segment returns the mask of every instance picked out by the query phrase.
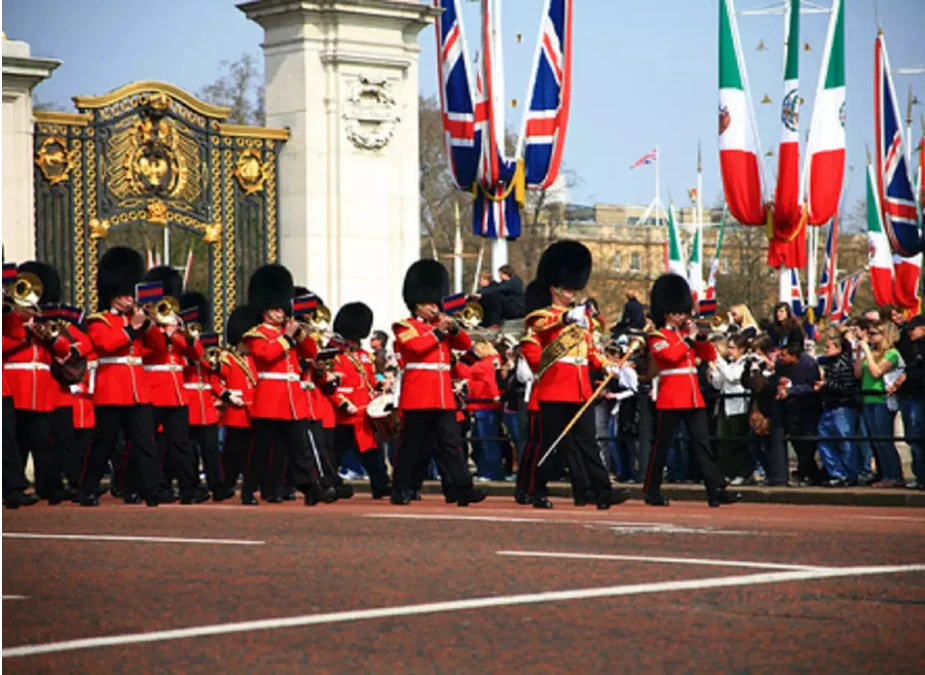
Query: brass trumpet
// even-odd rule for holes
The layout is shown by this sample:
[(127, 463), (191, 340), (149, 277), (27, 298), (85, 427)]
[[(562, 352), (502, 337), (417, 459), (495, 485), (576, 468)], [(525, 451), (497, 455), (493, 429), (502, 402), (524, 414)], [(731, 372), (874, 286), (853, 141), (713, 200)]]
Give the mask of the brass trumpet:
[(142, 309), (148, 317), (158, 325), (163, 326), (171, 324), (178, 320), (179, 306), (179, 302), (174, 298), (170, 296), (166, 296), (156, 303), (148, 303), (142, 306)]
[(9, 289), (4, 288), (4, 313), (10, 311), (16, 306), (26, 306), (36, 310), (43, 293), (43, 285), (41, 279), (34, 274), (27, 272), (23, 272), (18, 275), (16, 280), (11, 284)]

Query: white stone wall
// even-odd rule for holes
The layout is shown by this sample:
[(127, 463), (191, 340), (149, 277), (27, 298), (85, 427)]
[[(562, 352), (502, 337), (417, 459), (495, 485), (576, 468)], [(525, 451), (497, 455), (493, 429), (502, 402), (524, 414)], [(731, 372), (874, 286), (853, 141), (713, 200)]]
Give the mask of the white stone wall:
[(20, 262), (34, 258), (35, 251), (33, 174), (33, 114), (31, 92), (36, 84), (50, 75), (61, 61), (31, 57), (28, 43), (20, 41), (3, 39), (2, 46), (2, 239), (6, 261)]
[(388, 328), (390, 323), (408, 314), (401, 300), (401, 286), (406, 268), (419, 257), (420, 239), (418, 169), (418, 31), (429, 24), (433, 13), (429, 7), (405, 0), (356, 0), (319, 9), (316, 2), (303, 0), (300, 11), (286, 10), (279, 0), (265, 0), (244, 5), (241, 9), (264, 27), (267, 126), (290, 128), (291, 134), (280, 157), (280, 260), (292, 270), (295, 280), (317, 292), (334, 311), (345, 302), (361, 300), (373, 307), (375, 327)]

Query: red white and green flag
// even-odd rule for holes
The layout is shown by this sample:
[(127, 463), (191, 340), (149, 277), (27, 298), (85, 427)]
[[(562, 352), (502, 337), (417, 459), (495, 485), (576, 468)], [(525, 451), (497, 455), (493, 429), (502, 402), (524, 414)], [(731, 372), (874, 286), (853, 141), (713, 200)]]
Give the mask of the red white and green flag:
[(694, 312), (699, 314), (699, 306), (703, 293), (702, 258), (701, 259), (702, 245), (701, 246), (702, 226), (698, 224), (692, 245), (688, 264), (687, 275), (689, 285), (691, 290)]
[(716, 279), (719, 269), (722, 246), (726, 224), (727, 209), (724, 207), (717, 241), (708, 277), (706, 289), (701, 300), (699, 309), (701, 316), (713, 316), (716, 312), (717, 307), (716, 292)]
[(677, 225), (673, 205), (669, 205), (668, 214), (667, 268), (667, 273), (676, 274), (685, 278), (687, 277), (687, 272), (683, 258), (681, 246), (680, 234)]
[(781, 105), (781, 132), (778, 157), (778, 170), (774, 204), (774, 231), (776, 237), (786, 240), (792, 238), (799, 227), (801, 214), (799, 164), (799, 107), (801, 102), (799, 88), (800, 14), (800, 0), (789, 0), (788, 5), (789, 17), (785, 49), (786, 53), (784, 76), (784, 93)]
[(747, 78), (740, 44), (733, 0), (720, 0), (719, 7), (719, 130), (720, 162), (725, 196), (730, 212), (741, 223), (747, 225), (763, 225), (766, 221), (766, 211), (760, 167), (760, 152), (751, 101), (747, 86)]
[(895, 304), (893, 291), (894, 277), (893, 262), (890, 244), (884, 231), (876, 181), (872, 165), (868, 164), (867, 171), (866, 192), (867, 230), (869, 249), (869, 266), (870, 280), (875, 302), (880, 306), (887, 304)]
[(806, 197), (810, 225), (823, 225), (833, 218), (838, 209), (845, 167), (845, 35), (844, 4), (842, 0), (834, 0), (821, 71), (823, 83), (815, 100), (807, 151), (808, 158), (807, 191)]

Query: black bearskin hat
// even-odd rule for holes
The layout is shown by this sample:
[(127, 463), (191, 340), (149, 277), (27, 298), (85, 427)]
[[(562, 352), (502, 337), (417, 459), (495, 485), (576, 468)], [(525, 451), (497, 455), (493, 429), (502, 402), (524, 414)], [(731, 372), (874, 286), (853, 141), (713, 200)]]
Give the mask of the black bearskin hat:
[(61, 302), (61, 284), (59, 274), (55, 268), (47, 264), (35, 261), (29, 261), (18, 265), (18, 273), (29, 273), (34, 275), (40, 279), (43, 289), (39, 304), (52, 304)]
[(158, 266), (148, 270), (144, 275), (143, 281), (148, 282), (159, 282), (163, 284), (163, 294), (179, 300), (182, 290), (182, 278), (179, 272), (171, 267), (167, 266)]
[(143, 280), (145, 270), (143, 258), (137, 251), (126, 247), (115, 247), (104, 253), (99, 263), (98, 286), (99, 311), (109, 310), (112, 298), (119, 296), (135, 296), (135, 285)]
[(361, 302), (351, 302), (341, 307), (334, 318), (333, 331), (348, 340), (358, 341), (367, 337), (370, 333), (373, 320), (373, 312), (369, 306)]
[(227, 345), (233, 347), (238, 344), (242, 340), (245, 333), (255, 326), (260, 323), (261, 319), (257, 312), (248, 305), (243, 305), (235, 308), (228, 317), (226, 324), (225, 336)]
[(537, 278), (546, 283), (547, 287), (552, 286), (566, 288), (572, 290), (581, 290), (586, 286), (590, 277), (592, 268), (592, 258), (590, 250), (578, 241), (564, 240), (551, 244), (542, 255), (537, 268)]
[(265, 312), (272, 309), (283, 309), (287, 314), (291, 314), (294, 284), (291, 274), (287, 268), (279, 264), (266, 264), (255, 271), (251, 276), (248, 287), (248, 304), (261, 315)]
[(552, 304), (551, 294), (549, 290), (549, 284), (539, 279), (535, 279), (528, 284), (525, 290), (525, 311), (527, 315), (535, 311), (548, 307)]
[(441, 263), (432, 259), (421, 259), (412, 264), (406, 272), (402, 291), (403, 299), (410, 312), (414, 313), (415, 306), (419, 304), (434, 303), (442, 307), (442, 301), (449, 293), (449, 276), (447, 271)]
[(692, 310), (692, 299), (690, 287), (684, 277), (674, 274), (662, 274), (653, 284), (650, 294), (650, 311), (656, 327), (661, 328), (665, 326), (665, 315), (669, 313), (679, 313), (690, 314)]
[(198, 307), (198, 322), (202, 327), (202, 332), (211, 332), (213, 328), (213, 321), (211, 303), (209, 299), (202, 293), (191, 291), (192, 292), (183, 293), (179, 300), (180, 307), (181, 311), (195, 307)]

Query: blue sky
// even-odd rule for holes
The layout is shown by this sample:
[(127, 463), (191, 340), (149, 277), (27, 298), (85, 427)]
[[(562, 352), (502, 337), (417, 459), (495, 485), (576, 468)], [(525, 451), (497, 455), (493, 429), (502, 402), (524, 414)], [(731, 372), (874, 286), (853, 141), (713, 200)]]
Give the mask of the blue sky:
[[(576, 0), (572, 108), (564, 162), (581, 180), (572, 193), (572, 202), (646, 203), (653, 197), (654, 175), (652, 166), (630, 171), (628, 165), (656, 145), (660, 147), (662, 195), (671, 193), (676, 203), (684, 202), (687, 188), (694, 185), (697, 141), (704, 143), (704, 195), (709, 204), (720, 191), (717, 143), (717, 0)], [(68, 107), (70, 96), (101, 94), (133, 80), (158, 79), (194, 91), (219, 75), (219, 61), (236, 59), (244, 52), (260, 57), (261, 28), (247, 20), (231, 0), (6, 0), (3, 4), (3, 29), (10, 38), (29, 41), (34, 54), (64, 60), (53, 79), (37, 87), (37, 98)], [(850, 204), (863, 196), (864, 143), (873, 143), (872, 80), (873, 41), (877, 32), (873, 0), (846, 0), (848, 164), (854, 167), (848, 198)], [(783, 21), (781, 17), (741, 17), (739, 23), (764, 150), (777, 145), (781, 76)], [(502, 23), (505, 54), (506, 98), (523, 101), (543, 2), (539, 0), (504, 0)], [(925, 65), (925, 44), (920, 37), (925, 21), (925, 0), (876, 0), (893, 67)], [(827, 26), (826, 16), (803, 16), (802, 38), (812, 49), (801, 53), (801, 87), (806, 101), (801, 122), (807, 128)], [(436, 94), (434, 30), (421, 32), (420, 93)], [(896, 77), (904, 112), (906, 91), (911, 83), (924, 103), (925, 75)], [(469, 50), (478, 49), (477, 5), (465, 5)], [(738, 10), (768, 5), (773, 0), (737, 0)], [(508, 123), (518, 129), (522, 105), (508, 111)], [(915, 137), (921, 133), (919, 117), (925, 113), (925, 103), (915, 110)], [(766, 92), (774, 102), (770, 105), (757, 104)], [(754, 50), (763, 39), (770, 51)]]

